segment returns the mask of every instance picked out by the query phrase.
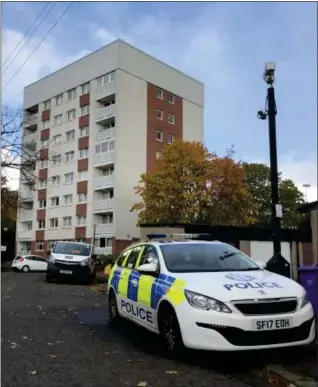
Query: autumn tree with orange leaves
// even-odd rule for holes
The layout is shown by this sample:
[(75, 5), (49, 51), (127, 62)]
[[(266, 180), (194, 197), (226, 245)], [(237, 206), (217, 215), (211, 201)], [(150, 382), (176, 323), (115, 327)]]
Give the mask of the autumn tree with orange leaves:
[(215, 154), (211, 153), (200, 142), (190, 142), (177, 140), (165, 148), (160, 159), (158, 159), (154, 167), (150, 172), (142, 174), (139, 185), (135, 187), (135, 193), (140, 195), (141, 201), (133, 205), (131, 211), (137, 211), (139, 215), (139, 223), (156, 223), (160, 222), (179, 223), (200, 223), (234, 225), (244, 225), (252, 222), (252, 199), (245, 187), (245, 175), (243, 167), (232, 159), (230, 151), (225, 157), (219, 157)]

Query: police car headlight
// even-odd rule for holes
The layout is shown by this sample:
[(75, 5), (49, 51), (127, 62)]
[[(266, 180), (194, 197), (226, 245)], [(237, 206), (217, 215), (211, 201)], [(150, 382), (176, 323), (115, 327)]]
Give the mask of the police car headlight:
[(306, 294), (302, 297), (301, 301), (301, 305), (300, 307), (302, 308), (308, 304), (310, 303), (309, 299), (308, 299)]
[(53, 264), (54, 264), (56, 260), (55, 259), (54, 257), (50, 256), (49, 258), (49, 262)]
[(225, 304), (218, 300), (199, 294), (187, 290), (184, 291), (187, 300), (191, 306), (192, 306), (198, 309), (205, 310), (211, 310), (219, 312), (229, 313), (233, 313), (231, 311)]
[(80, 265), (83, 266), (88, 266), (89, 264), (89, 258), (86, 258), (88, 259), (83, 259), (85, 260), (81, 261)]

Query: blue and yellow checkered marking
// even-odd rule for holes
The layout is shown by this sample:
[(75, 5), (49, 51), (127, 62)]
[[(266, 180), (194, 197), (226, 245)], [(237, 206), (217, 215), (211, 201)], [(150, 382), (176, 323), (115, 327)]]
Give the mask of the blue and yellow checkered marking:
[[(164, 274), (160, 274), (158, 278), (153, 278), (149, 276), (142, 275), (137, 271), (132, 269), (129, 273), (125, 273), (129, 270), (121, 268), (116, 268), (112, 275), (110, 283), (116, 292), (117, 293), (121, 291), (125, 293), (122, 296), (156, 310), (161, 299), (165, 296), (171, 301), (173, 305), (177, 305), (184, 301), (185, 297), (183, 292), (185, 284), (185, 282)], [(122, 273), (128, 275), (128, 284), (126, 275), (123, 280), (120, 277)], [(132, 283), (133, 279), (136, 284), (135, 287)], [(120, 280), (122, 282), (120, 288), (119, 286)]]

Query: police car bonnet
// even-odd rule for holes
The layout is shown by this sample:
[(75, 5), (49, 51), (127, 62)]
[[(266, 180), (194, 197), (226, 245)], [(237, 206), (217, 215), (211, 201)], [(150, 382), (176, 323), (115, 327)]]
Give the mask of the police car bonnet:
[(295, 296), (300, 297), (303, 291), (301, 286), (297, 283), (285, 277), (265, 271), (253, 271), (249, 272), (226, 272), (204, 273), (182, 273), (178, 274), (178, 278), (186, 280), (186, 287), (188, 290), (225, 301), (229, 301), (237, 299), (248, 298), (287, 297)]

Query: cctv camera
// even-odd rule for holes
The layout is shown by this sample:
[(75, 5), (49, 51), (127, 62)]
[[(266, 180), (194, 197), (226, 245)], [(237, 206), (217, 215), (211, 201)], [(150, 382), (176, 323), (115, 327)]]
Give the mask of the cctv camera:
[(257, 117), (262, 120), (266, 120), (267, 116), (267, 115), (266, 113), (262, 111), (258, 111), (257, 113)]

